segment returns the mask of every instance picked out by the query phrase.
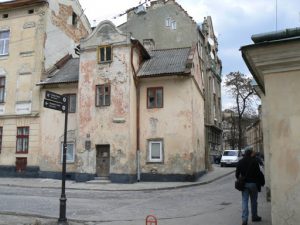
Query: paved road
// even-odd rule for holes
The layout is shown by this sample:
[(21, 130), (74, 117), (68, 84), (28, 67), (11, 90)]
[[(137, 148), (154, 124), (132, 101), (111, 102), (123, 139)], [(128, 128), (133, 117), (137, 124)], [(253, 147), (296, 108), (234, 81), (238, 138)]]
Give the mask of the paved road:
[[(234, 174), (209, 184), (200, 186), (171, 190), (149, 191), (93, 191), (67, 190), (67, 218), (76, 221), (91, 221), (85, 224), (118, 225), (138, 225), (145, 224), (145, 217), (150, 214), (155, 215), (158, 219), (158, 225), (230, 225), (241, 224), (241, 194), (237, 191), (233, 189)], [(42, 216), (43, 217), (57, 218), (58, 214), (59, 198), (60, 194), (58, 189), (8, 187), (0, 186), (0, 193), (0, 224), (11, 224), (18, 219), (24, 222), (33, 221), (35, 217)], [(259, 211), (264, 221), (259, 225), (270, 225), (270, 204), (265, 201), (264, 193), (260, 194)], [(25, 215), (22, 217), (16, 217), (7, 214)], [(11, 223), (4, 223), (9, 221), (11, 219)], [(29, 215), (37, 215), (34, 217)]]

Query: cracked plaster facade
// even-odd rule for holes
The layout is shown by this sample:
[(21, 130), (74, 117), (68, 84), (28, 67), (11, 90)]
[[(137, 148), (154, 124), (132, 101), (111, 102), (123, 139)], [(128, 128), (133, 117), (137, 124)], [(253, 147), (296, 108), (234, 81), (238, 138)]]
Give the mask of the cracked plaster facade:
[(271, 208), (272, 224), (277, 225), (289, 225), (300, 224), (300, 217), (299, 213), (300, 207), (300, 152), (299, 148), (300, 144), (299, 134), (300, 120), (300, 107), (297, 103), (300, 96), (300, 79), (299, 75), (300, 71), (299, 65), (300, 61), (300, 41), (299, 37), (289, 39), (272, 41), (245, 46), (241, 48), (244, 59), (258, 84), (257, 88), (262, 101), (262, 120), (264, 140), (265, 171), (267, 192), (269, 192), (271, 203)]
[[(0, 76), (5, 78), (5, 89), (4, 102), (0, 103), (0, 125), (3, 129), (2, 136), (2, 142), (0, 158), (0, 173), (9, 176), (15, 174), (16, 159), (21, 157), (27, 159), (27, 168), (33, 168), (34, 174), (27, 174), (32, 176), (37, 175), (39, 168), (48, 168), (44, 161), (45, 157), (50, 161), (55, 161), (54, 167), (60, 162), (58, 154), (60, 148), (52, 147), (46, 145), (48, 142), (43, 143), (44, 137), (41, 135), (48, 132), (48, 127), (53, 127), (52, 132), (57, 129), (45, 119), (41, 119), (43, 108), (42, 102), (44, 97), (43, 92), (41, 92), (40, 86), (36, 86), (44, 76), (46, 70), (50, 69), (58, 61), (65, 55), (74, 53), (74, 48), (79, 39), (87, 35), (90, 30), (88, 19), (83, 15), (77, 22), (77, 27), (72, 25), (72, 19), (73, 11), (78, 15), (82, 15), (82, 10), (78, 1), (55, 0), (44, 1), (42, 0), (38, 1), (28, 0), (27, 4), (21, 5), (14, 1), (0, 3), (1, 8), (0, 14), (8, 14), (6, 18), (1, 16), (0, 21), (0, 31), (9, 31), (9, 48), (8, 53), (0, 56)], [(28, 153), (16, 153), (16, 143), (17, 127), (25, 127), (29, 126), (29, 142)], [(52, 112), (55, 118), (57, 113)], [(28, 173), (24, 172), (24, 176)]]

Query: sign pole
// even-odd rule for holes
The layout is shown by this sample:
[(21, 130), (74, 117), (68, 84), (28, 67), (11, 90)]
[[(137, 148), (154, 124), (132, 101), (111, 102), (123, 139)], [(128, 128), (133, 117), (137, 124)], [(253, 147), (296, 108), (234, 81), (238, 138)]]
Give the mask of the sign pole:
[(66, 203), (67, 199), (65, 193), (65, 189), (66, 171), (66, 161), (67, 143), (67, 133), (68, 115), (68, 102), (67, 97), (64, 97), (63, 102), (64, 100), (64, 105), (62, 106), (62, 110), (64, 110), (65, 114), (64, 134), (63, 151), (62, 173), (62, 184), (61, 188), (60, 207), (60, 215), (58, 221), (60, 222), (64, 222), (61, 224), (67, 224), (66, 211)]

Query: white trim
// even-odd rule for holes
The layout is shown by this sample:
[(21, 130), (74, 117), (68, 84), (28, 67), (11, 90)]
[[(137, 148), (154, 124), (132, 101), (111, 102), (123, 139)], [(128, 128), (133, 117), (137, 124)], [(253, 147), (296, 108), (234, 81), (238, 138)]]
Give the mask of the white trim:
[[(73, 142), (67, 142), (67, 146), (69, 145), (73, 145), (72, 151), (73, 151), (72, 159), (70, 160), (69, 161), (67, 157), (66, 159), (66, 163), (74, 163), (75, 161), (75, 143)], [(60, 152), (61, 158), (60, 156), (61, 160), (61, 164), (63, 160), (63, 142), (61, 142), (61, 146), (60, 150), (61, 148)]]
[(7, 32), (8, 33), (8, 37), (6, 38), (4, 38), (0, 39), (0, 44), (1, 42), (3, 46), (3, 50), (4, 51), (0, 52), (0, 56), (4, 56), (8, 55), (9, 51), (9, 46), (10, 34), (10, 30), (8, 29), (6, 30), (0, 30), (0, 34), (1, 33)]
[[(162, 162), (163, 160), (163, 153), (162, 149), (163, 141), (161, 140), (159, 141), (149, 141), (149, 159), (148, 157), (149, 162)], [(152, 153), (151, 155), (152, 151), (151, 153), (152, 148), (152, 144), (160, 144), (160, 158), (156, 159), (154, 159), (151, 157)]]
[(177, 24), (175, 20), (174, 19), (171, 23), (171, 28), (172, 30), (176, 30), (177, 28)]

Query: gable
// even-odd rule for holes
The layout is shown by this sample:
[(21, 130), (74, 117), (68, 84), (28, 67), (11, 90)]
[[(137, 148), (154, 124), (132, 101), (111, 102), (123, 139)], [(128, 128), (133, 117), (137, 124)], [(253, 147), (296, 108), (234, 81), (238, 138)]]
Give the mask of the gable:
[(87, 38), (82, 40), (81, 43), (81, 48), (82, 50), (96, 47), (102, 45), (111, 45), (122, 44), (126, 44), (130, 43), (129, 40), (128, 36), (124, 33), (123, 33), (110, 21), (106, 20), (106, 21), (101, 22)]

